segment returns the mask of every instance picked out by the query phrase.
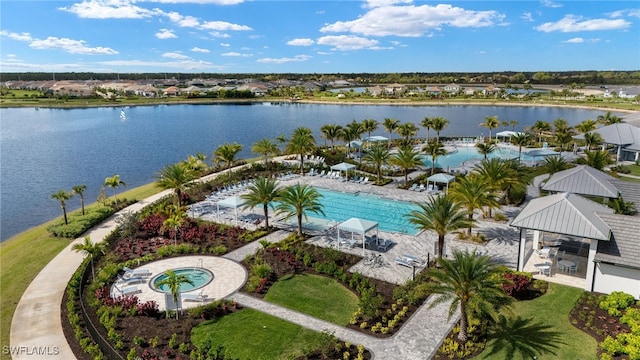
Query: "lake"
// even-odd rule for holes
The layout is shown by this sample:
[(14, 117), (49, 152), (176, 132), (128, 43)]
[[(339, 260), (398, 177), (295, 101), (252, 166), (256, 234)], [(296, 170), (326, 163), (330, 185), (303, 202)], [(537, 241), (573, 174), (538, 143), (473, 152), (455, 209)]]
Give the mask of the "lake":
[[(387, 117), (417, 124), (420, 129), (417, 136), (426, 137), (426, 130), (418, 124), (424, 117), (442, 116), (451, 122), (440, 136), (488, 136), (488, 129), (479, 126), (486, 116), (497, 116), (500, 121), (518, 120), (517, 131), (540, 120), (551, 122), (558, 118), (563, 118), (573, 125), (587, 119), (595, 119), (605, 111), (558, 107), (448, 106), (337, 105), (264, 102), (252, 104), (182, 105), (166, 105), (126, 107), (127, 120), (120, 120), (120, 108), (54, 109), (16, 108), (0, 110), (0, 239), (3, 240), (62, 214), (59, 203), (49, 197), (60, 189), (71, 190), (72, 185), (87, 184), (86, 203), (94, 202), (105, 178), (118, 174), (127, 185), (118, 192), (154, 181), (155, 174), (165, 165), (183, 160), (188, 156), (201, 152), (209, 156), (221, 143), (234, 141), (245, 145), (240, 157), (255, 157), (250, 151), (251, 143), (266, 137), (274, 138), (282, 134), (289, 136), (293, 128), (306, 125), (315, 132), (318, 144), (323, 144), (319, 130), (322, 125), (335, 123), (344, 125), (354, 120), (374, 119), (381, 123)], [(79, 208), (80, 202), (77, 196), (67, 202), (68, 211)], [(373, 135), (389, 136), (381, 125)]]

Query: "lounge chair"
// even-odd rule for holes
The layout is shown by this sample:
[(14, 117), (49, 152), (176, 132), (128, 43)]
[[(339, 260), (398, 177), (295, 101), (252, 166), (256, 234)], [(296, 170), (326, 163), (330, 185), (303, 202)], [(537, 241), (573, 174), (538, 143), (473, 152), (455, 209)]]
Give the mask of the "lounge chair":
[(319, 177), (324, 177), (326, 174), (326, 170), (322, 170), (322, 171), (319, 175)]
[(379, 242), (377, 246), (379, 250), (386, 251), (387, 251), (389, 247), (393, 244), (393, 242), (387, 239), (384, 239)]
[(395, 263), (402, 266), (413, 268), (414, 264), (406, 259), (404, 258), (397, 258), (396, 260), (395, 258)]
[(420, 184), (418, 188), (417, 187), (416, 191), (421, 192), (425, 191), (425, 187), (424, 184)]
[(141, 291), (138, 287), (134, 285), (130, 286), (120, 287), (114, 284), (114, 288), (116, 289), (117, 293), (113, 295), (122, 296), (127, 296), (136, 294), (141, 293)]
[(410, 191), (414, 191), (417, 187), (417, 183), (415, 183), (409, 188), (407, 189)]
[(359, 183), (364, 184), (368, 184), (369, 182), (369, 177), (365, 177), (364, 180), (363, 180)]
[(117, 275), (118, 279), (118, 283), (119, 282), (125, 285), (129, 285), (136, 284), (145, 283), (148, 281), (142, 277), (138, 276), (132, 277), (128, 277), (126, 278), (119, 274)]
[(203, 302), (205, 302), (213, 299), (209, 299), (207, 294), (206, 296), (201, 290), (199, 293), (194, 293), (196, 294), (190, 293), (182, 293), (180, 294), (182, 301)]
[(131, 269), (127, 267), (122, 267), (125, 272), (124, 277), (125, 279), (129, 278), (140, 277), (147, 277), (151, 275), (151, 272), (147, 269)]

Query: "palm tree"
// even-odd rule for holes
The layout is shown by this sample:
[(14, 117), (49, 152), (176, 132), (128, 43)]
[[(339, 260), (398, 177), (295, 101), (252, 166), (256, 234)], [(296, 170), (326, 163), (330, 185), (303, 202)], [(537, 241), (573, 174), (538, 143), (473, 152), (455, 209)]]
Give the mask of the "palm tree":
[(95, 243), (91, 241), (90, 236), (85, 236), (83, 243), (77, 243), (73, 244), (71, 249), (74, 251), (89, 255), (90, 259), (92, 274), (92, 278), (95, 282), (94, 260), (97, 256), (105, 253), (106, 249), (106, 244), (101, 242), (102, 243)]
[(400, 122), (397, 119), (393, 118), (384, 118), (383, 125), (389, 134), (389, 138), (388, 147), (390, 147), (391, 146), (392, 136), (393, 133), (397, 128)]
[(479, 153), (483, 155), (485, 160), (487, 159), (488, 154), (490, 154), (497, 150), (497, 145), (493, 142), (480, 142), (475, 145), (477, 149), (478, 153)]
[(430, 129), (433, 128), (433, 118), (430, 118), (426, 117), (421, 121), (421, 125), (426, 128), (427, 131), (426, 142), (429, 142), (430, 133)]
[[(285, 146), (288, 141), (288, 140), (284, 134), (280, 134), (280, 135), (276, 137), (276, 140), (280, 146)], [(284, 149), (279, 149), (281, 154), (282, 153), (284, 152)]]
[(540, 167), (547, 173), (551, 175), (555, 174), (557, 172), (567, 169), (570, 165), (566, 160), (566, 159), (560, 156), (549, 156), (545, 157)]
[(369, 149), (369, 150), (363, 159), (366, 163), (367, 162), (374, 164), (377, 174), (377, 183), (381, 183), (381, 169), (382, 165), (387, 163), (390, 158), (390, 153), (387, 147), (385, 147), (380, 145), (376, 145)]
[(551, 131), (551, 126), (548, 122), (540, 120), (538, 120), (532, 127), (532, 128), (538, 135), (538, 142), (541, 143), (542, 141), (542, 133), (545, 132)]
[(423, 164), (419, 153), (415, 151), (412, 147), (404, 147), (400, 148), (398, 152), (390, 156), (389, 162), (394, 165), (401, 167), (404, 171), (405, 183), (409, 182), (408, 181), (408, 173), (409, 169), (412, 169)]
[(362, 125), (354, 120), (352, 123), (346, 125), (346, 127), (342, 128), (340, 135), (341, 139), (345, 141), (345, 146), (347, 156), (351, 153), (351, 142), (359, 139), (364, 130), (363, 131)]
[(233, 165), (235, 161), (236, 156), (242, 151), (243, 147), (240, 143), (234, 142), (233, 144), (229, 143), (225, 143), (218, 146), (218, 148), (214, 151), (213, 155), (215, 162), (221, 164), (225, 164), (226, 169), (230, 169)]
[[(326, 141), (327, 139), (331, 141), (331, 147), (333, 150), (334, 146), (334, 141), (339, 138), (342, 130), (342, 126), (335, 124), (330, 124), (328, 125), (323, 125), (320, 130), (323, 134), (323, 138), (324, 137)], [(325, 146), (326, 148), (326, 143)]]
[(82, 215), (85, 216), (84, 195), (85, 190), (86, 192), (87, 186), (83, 184), (81, 185), (77, 185), (72, 187), (72, 192), (79, 195), (81, 202)]
[(587, 150), (591, 150), (593, 148), (592, 147), (600, 145), (603, 141), (602, 137), (599, 133), (591, 132), (585, 132), (584, 135), (584, 139)]
[(513, 300), (502, 290), (501, 270), (491, 257), (486, 255), (476, 255), (472, 252), (454, 251), (451, 259), (438, 258), (439, 267), (429, 269), (428, 273), (432, 281), (427, 285), (430, 292), (439, 295), (430, 306), (450, 301), (449, 316), (453, 315), (459, 307), (461, 316), (459, 323), (460, 332), (457, 339), (462, 342), (467, 342), (467, 329), (469, 317), (476, 313), (487, 315), (494, 319), (498, 318), (498, 307), (508, 304)]
[(469, 226), (469, 221), (461, 203), (454, 200), (448, 193), (444, 195), (438, 196), (430, 195), (427, 203), (417, 203), (421, 210), (414, 210), (406, 215), (410, 223), (417, 226), (422, 231), (428, 230), (435, 231), (438, 237), (438, 257), (442, 259), (445, 236), (450, 232)]
[(578, 163), (587, 165), (594, 168), (602, 171), (605, 167), (614, 163), (614, 162), (611, 158), (610, 154), (605, 149), (600, 151), (585, 151), (586, 158), (582, 158), (578, 159)]
[(417, 128), (415, 124), (410, 122), (406, 122), (408, 123), (403, 123), (398, 125), (396, 132), (401, 135), (404, 139), (407, 144), (408, 144), (412, 137), (416, 134), (418, 129)]
[[(173, 270), (168, 270), (164, 272), (165, 278), (159, 281), (155, 285), (156, 287), (160, 287), (164, 286), (168, 287), (175, 303), (178, 304), (179, 297), (181, 292), (180, 287), (184, 284), (194, 285), (193, 281), (187, 276), (182, 274), (178, 274)], [(180, 318), (178, 314), (180, 309), (178, 307), (176, 310), (176, 319)], [(168, 309), (167, 311), (167, 318), (168, 316)]]
[(66, 226), (68, 223), (66, 208), (66, 201), (72, 198), (73, 197), (73, 193), (72, 192), (68, 192), (64, 190), (60, 190), (56, 193), (51, 194), (51, 198), (60, 202), (60, 204), (63, 214), (64, 222)]
[(312, 132), (309, 128), (305, 127), (299, 127), (293, 130), (292, 136), (287, 144), (287, 152), (292, 153), (299, 155), (300, 159), (300, 172), (304, 177), (304, 158), (305, 154), (314, 150), (316, 146), (315, 140), (313, 136)]
[(204, 174), (205, 170), (206, 170), (207, 166), (205, 162), (207, 156), (201, 153), (197, 153), (196, 156), (190, 155), (185, 160), (180, 163), (194, 173), (194, 177), (198, 177), (200, 175)]
[(622, 196), (619, 197), (608, 202), (608, 206), (613, 209), (616, 214), (627, 215), (634, 215), (638, 212), (633, 202), (628, 202), (623, 200)]
[(586, 119), (574, 127), (574, 129), (580, 133), (586, 133), (595, 130), (597, 127), (597, 121), (596, 121), (592, 119)]
[(468, 235), (471, 237), (473, 216), (476, 209), (483, 210), (485, 206), (492, 208), (498, 208), (499, 204), (497, 201), (493, 192), (489, 191), (489, 186), (477, 176), (472, 175), (470, 176), (462, 177), (450, 187), (449, 192), (453, 199), (464, 205), (468, 213), (469, 222)]
[(518, 159), (520, 162), (522, 151), (522, 146), (526, 146), (529, 142), (531, 138), (531, 136), (527, 133), (522, 132), (515, 134), (512, 138), (512, 140), (513, 144), (518, 145)]
[(498, 128), (500, 125), (500, 121), (499, 121), (497, 116), (485, 116), (485, 122), (484, 122), (479, 125), (489, 129), (489, 142), (491, 142), (492, 136), (492, 130)]
[(173, 189), (174, 191), (176, 203), (178, 207), (182, 206), (182, 194), (189, 186), (195, 178), (195, 173), (182, 163), (174, 163), (166, 166), (157, 174), (155, 184), (163, 189)]
[(177, 238), (181, 228), (184, 223), (185, 225), (185, 214), (182, 208), (176, 206), (169, 210), (169, 215), (164, 221), (162, 226), (166, 229), (170, 229), (173, 233), (174, 241), (174, 245), (177, 245)]
[[(481, 163), (476, 165), (473, 172), (478, 175), (482, 180), (484, 182), (492, 185), (490, 189), (504, 192), (510, 185), (516, 181), (515, 178), (516, 175), (513, 170), (506, 161), (498, 158), (484, 159)], [(491, 217), (491, 208), (489, 208), (489, 217)]]
[(114, 191), (114, 197), (117, 204), (118, 201), (117, 196), (116, 189), (121, 186), (121, 185), (126, 186), (125, 182), (121, 180), (119, 175), (118, 174), (114, 175), (115, 176), (105, 178), (104, 185), (113, 189)]
[(259, 177), (248, 188), (248, 193), (242, 194), (241, 198), (247, 201), (246, 207), (253, 208), (262, 204), (265, 218), (265, 229), (269, 229), (269, 222), (268, 209), (270, 205), (273, 208), (272, 202), (277, 199), (281, 190), (278, 185), (277, 180), (269, 178)]
[(324, 215), (322, 208), (322, 203), (319, 201), (322, 196), (316, 189), (308, 185), (298, 184), (293, 186), (287, 187), (282, 190), (278, 199), (279, 203), (276, 207), (276, 212), (286, 214), (286, 218), (289, 218), (293, 216), (297, 217), (298, 236), (303, 236), (302, 229), (302, 221), (303, 215), (306, 220), (308, 212)]
[(362, 122), (362, 127), (364, 131), (368, 133), (368, 137), (371, 137), (371, 133), (378, 129), (378, 122), (374, 119), (364, 119)]
[(610, 111), (609, 111), (604, 115), (600, 115), (597, 117), (597, 121), (605, 125), (609, 125), (622, 122), (622, 119), (616, 116), (612, 115)]
[(264, 138), (257, 141), (252, 145), (251, 150), (254, 153), (262, 155), (264, 162), (265, 166), (268, 167), (270, 160), (272, 156), (277, 154), (279, 150), (277, 144), (272, 140), (268, 138)]
[(441, 131), (448, 126), (449, 122), (449, 121), (444, 118), (440, 117), (436, 117), (432, 119), (433, 123), (432, 128), (436, 131), (437, 139), (436, 141), (439, 142), (439, 138), (440, 134)]
[(515, 127), (518, 125), (518, 121), (516, 120), (509, 120), (508, 122), (511, 127), (511, 131), (515, 131)]
[(566, 146), (567, 151), (568, 149), (570, 144), (572, 144), (573, 140), (572, 133), (567, 131), (567, 132), (561, 131), (563, 132), (556, 132), (555, 135), (555, 139), (560, 150), (560, 157), (565, 148), (565, 144)]
[(573, 128), (571, 128), (566, 120), (562, 118), (557, 118), (553, 123), (554, 131), (557, 133), (567, 133)]
[(446, 155), (447, 151), (441, 143), (436, 140), (427, 143), (427, 145), (423, 147), (422, 151), (431, 156), (431, 174), (434, 175), (435, 165), (437, 157)]

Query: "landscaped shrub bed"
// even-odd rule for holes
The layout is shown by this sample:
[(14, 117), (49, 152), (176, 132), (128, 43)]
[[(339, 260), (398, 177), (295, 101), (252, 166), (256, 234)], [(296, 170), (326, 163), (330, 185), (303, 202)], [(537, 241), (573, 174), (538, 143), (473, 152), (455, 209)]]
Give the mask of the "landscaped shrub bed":
[(63, 220), (59, 220), (55, 223), (47, 227), (47, 231), (54, 237), (61, 237), (73, 239), (78, 237), (95, 225), (103, 221), (113, 214), (115, 211), (112, 207), (104, 206), (87, 208), (84, 215), (80, 212), (74, 212), (68, 215), (68, 224), (65, 224)]

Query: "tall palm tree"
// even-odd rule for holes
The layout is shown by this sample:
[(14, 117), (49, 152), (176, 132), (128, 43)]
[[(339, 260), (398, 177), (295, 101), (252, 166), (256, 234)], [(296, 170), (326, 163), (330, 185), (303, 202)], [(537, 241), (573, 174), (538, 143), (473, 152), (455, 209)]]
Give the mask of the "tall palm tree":
[(551, 131), (551, 126), (548, 122), (540, 120), (538, 120), (532, 127), (533, 130), (537, 132), (538, 138), (538, 142), (541, 143), (542, 141), (542, 133)]
[(63, 190), (59, 190), (58, 192), (51, 194), (51, 198), (59, 201), (63, 214), (64, 222), (66, 226), (68, 223), (66, 208), (66, 201), (72, 198), (74, 193)]
[(242, 151), (243, 147), (240, 143), (235, 142), (233, 143), (226, 143), (219, 145), (217, 149), (214, 151), (213, 156), (216, 162), (220, 164), (224, 164), (226, 169), (230, 169), (233, 165), (236, 159), (236, 156)]
[(118, 201), (117, 196), (116, 189), (121, 186), (126, 186), (126, 183), (119, 178), (121, 177), (117, 174), (113, 176), (105, 178), (104, 185), (113, 189), (114, 191), (114, 197), (117, 204)]
[(569, 130), (565, 131), (555, 132), (555, 139), (558, 146), (560, 150), (560, 156), (564, 150), (569, 150), (570, 145), (573, 143), (573, 135), (572, 130)]
[(497, 116), (485, 116), (485, 121), (479, 125), (489, 129), (489, 142), (491, 142), (492, 136), (492, 130), (498, 128), (500, 125), (500, 121), (499, 121)]
[(449, 192), (453, 199), (463, 204), (467, 211), (469, 220), (468, 235), (470, 236), (472, 232), (473, 216), (476, 209), (483, 210), (485, 206), (492, 208), (497, 208), (500, 206), (493, 192), (489, 191), (489, 185), (484, 182), (480, 177), (472, 175), (470, 176), (462, 177), (449, 188)]
[(600, 115), (597, 117), (597, 121), (605, 125), (609, 125), (622, 122), (622, 118), (612, 115), (610, 111), (609, 111), (604, 115)]
[[(284, 134), (281, 134), (276, 137), (276, 141), (278, 142), (279, 146), (286, 146), (288, 140)], [(284, 149), (280, 148), (280, 153), (284, 153)]]
[(90, 236), (85, 236), (83, 242), (73, 244), (71, 250), (85, 254), (87, 254), (90, 258), (91, 267), (92, 273), (92, 278), (95, 282), (94, 260), (97, 256), (105, 253), (106, 249), (106, 244), (101, 242), (99, 243), (95, 243), (91, 241)]
[(578, 159), (578, 163), (587, 165), (594, 168), (602, 171), (605, 167), (614, 163), (608, 151), (605, 150), (601, 151), (585, 151), (586, 158), (582, 158)]
[(462, 204), (454, 200), (448, 193), (444, 195), (438, 196), (430, 195), (427, 203), (417, 203), (421, 210), (414, 210), (407, 214), (408, 221), (423, 231), (427, 230), (436, 232), (438, 239), (438, 258), (443, 258), (443, 253), (445, 236), (450, 232), (460, 229), (468, 228), (469, 221)]
[(362, 122), (362, 127), (365, 132), (367, 132), (369, 138), (370, 136), (371, 138), (371, 133), (377, 130), (379, 124), (378, 123), (375, 119), (364, 119)]
[(566, 160), (566, 159), (560, 156), (548, 156), (544, 158), (544, 159), (540, 167), (547, 173), (551, 175), (555, 174), (555, 173), (569, 168), (570, 164)]
[(580, 133), (586, 133), (595, 130), (597, 127), (598, 122), (592, 119), (586, 119), (574, 127), (575, 130)]
[(566, 120), (562, 118), (556, 118), (553, 123), (554, 131), (557, 133), (567, 133), (573, 128), (571, 128)]
[(482, 154), (485, 160), (487, 159), (487, 156), (497, 150), (497, 145), (493, 142), (480, 142), (475, 145), (478, 152), (478, 153)]
[(518, 159), (520, 162), (522, 151), (522, 147), (527, 145), (530, 141), (531, 137), (528, 133), (522, 132), (515, 134), (511, 139), (513, 143), (513, 144), (518, 145)]
[[(516, 181), (515, 177), (516, 175), (513, 170), (506, 161), (498, 158), (484, 159), (481, 163), (476, 165), (473, 172), (479, 176), (483, 182), (493, 185), (489, 189), (503, 192), (503, 198), (505, 197), (504, 193), (509, 187), (512, 184)], [(489, 208), (489, 217), (491, 217), (491, 208)]]
[(264, 162), (265, 166), (269, 165), (271, 157), (277, 154), (279, 150), (277, 144), (272, 140), (268, 138), (263, 138), (253, 143), (251, 150), (254, 153), (262, 155)]
[(448, 120), (442, 117), (436, 117), (432, 119), (433, 123), (432, 126), (433, 128), (436, 132), (437, 140), (435, 141), (440, 142), (439, 140), (440, 132), (445, 128), (448, 126), (449, 122)]
[(603, 140), (602, 136), (598, 133), (594, 132), (585, 132), (584, 135), (584, 139), (587, 150), (592, 150), (592, 147), (598, 146), (602, 144)]
[(425, 117), (424, 117), (421, 122), (421, 124), (427, 131), (426, 142), (429, 142), (430, 133), (430, 129), (433, 128), (433, 118)]
[(165, 230), (170, 229), (173, 233), (174, 245), (177, 245), (177, 241), (178, 235), (182, 226), (186, 223), (185, 218), (186, 215), (182, 208), (176, 206), (171, 208), (168, 213), (168, 217), (164, 221), (162, 226)]
[(204, 174), (204, 173), (207, 168), (205, 161), (207, 156), (201, 153), (197, 153), (196, 156), (190, 155), (185, 160), (181, 162), (187, 169), (193, 172), (195, 177), (197, 177)]
[(84, 191), (85, 192), (87, 188), (87, 186), (83, 184), (79, 185), (77, 185), (72, 187), (72, 192), (75, 194), (79, 195), (81, 202), (82, 215), (84, 216), (85, 214)]
[[(323, 125), (320, 130), (323, 134), (323, 136), (326, 140), (330, 140), (331, 142), (331, 147), (333, 150), (334, 146), (334, 141), (339, 138), (342, 130), (342, 126), (335, 124), (330, 124), (326, 125)], [(326, 143), (325, 146), (326, 148)]]
[(345, 141), (345, 146), (347, 156), (351, 153), (351, 142), (359, 139), (364, 130), (363, 131), (362, 125), (354, 120), (353, 122), (346, 125), (341, 131), (340, 138)]
[(282, 190), (278, 199), (278, 203), (276, 207), (276, 212), (286, 214), (286, 219), (295, 216), (297, 217), (298, 236), (303, 236), (302, 229), (302, 217), (307, 218), (307, 214), (310, 213), (320, 214), (324, 216), (324, 212), (320, 200), (322, 196), (316, 189), (308, 185), (302, 184), (298, 184), (293, 186), (287, 187)]
[(467, 331), (469, 317), (475, 313), (489, 316), (494, 319), (498, 318), (498, 307), (508, 304), (513, 300), (502, 290), (501, 270), (490, 256), (484, 255), (477, 256), (472, 252), (454, 251), (451, 259), (438, 258), (440, 267), (428, 269), (428, 273), (432, 281), (427, 285), (430, 292), (439, 295), (430, 306), (450, 301), (449, 316), (452, 316), (459, 308), (461, 314), (459, 325), (460, 331), (457, 338), (462, 342), (466, 342), (468, 338)]
[(398, 119), (392, 118), (384, 118), (383, 125), (389, 134), (389, 138), (388, 147), (391, 147), (392, 137), (393, 131), (394, 133), (400, 123)]
[(408, 143), (417, 132), (418, 129), (414, 123), (408, 122), (407, 123), (403, 123), (398, 125), (396, 132), (403, 137), (406, 142)]
[[(165, 277), (156, 283), (156, 287), (160, 287), (164, 286), (168, 287), (175, 303), (178, 304), (181, 291), (180, 292), (180, 287), (184, 284), (194, 285), (194, 282), (190, 278), (185, 275), (176, 273), (174, 270), (168, 270), (164, 272)], [(180, 318), (179, 317), (179, 313), (180, 309), (176, 308), (176, 319)], [(168, 310), (167, 312), (167, 318), (168, 316)]]
[(436, 160), (439, 156), (443, 156), (447, 154), (446, 150), (442, 144), (436, 140), (428, 142), (423, 148), (422, 151), (431, 156), (431, 174), (433, 175), (434, 173)]
[(287, 144), (287, 152), (299, 155), (300, 159), (300, 174), (304, 176), (304, 156), (308, 153), (314, 150), (316, 146), (315, 140), (312, 132), (309, 128), (305, 127), (299, 127), (293, 130), (292, 135)]
[(247, 207), (252, 209), (257, 206), (262, 205), (265, 218), (265, 229), (269, 229), (269, 221), (268, 210), (270, 206), (273, 208), (272, 204), (278, 197), (281, 190), (276, 179), (260, 177), (255, 180), (248, 188), (248, 193), (242, 194), (241, 198), (247, 201), (246, 206)]
[(376, 145), (369, 149), (369, 150), (363, 159), (366, 162), (374, 164), (376, 169), (377, 177), (377, 184), (381, 183), (381, 167), (389, 161), (390, 157), (390, 153), (387, 147), (379, 145)]
[(175, 201), (178, 207), (182, 206), (182, 194), (189, 187), (196, 176), (195, 173), (182, 163), (176, 163), (165, 166), (156, 176), (155, 184), (163, 189), (174, 189)]
[(409, 182), (408, 181), (408, 171), (418, 166), (423, 165), (423, 163), (418, 152), (417, 152), (411, 147), (403, 147), (398, 150), (398, 152), (390, 156), (389, 162), (394, 165), (401, 167), (404, 171), (405, 183)]

